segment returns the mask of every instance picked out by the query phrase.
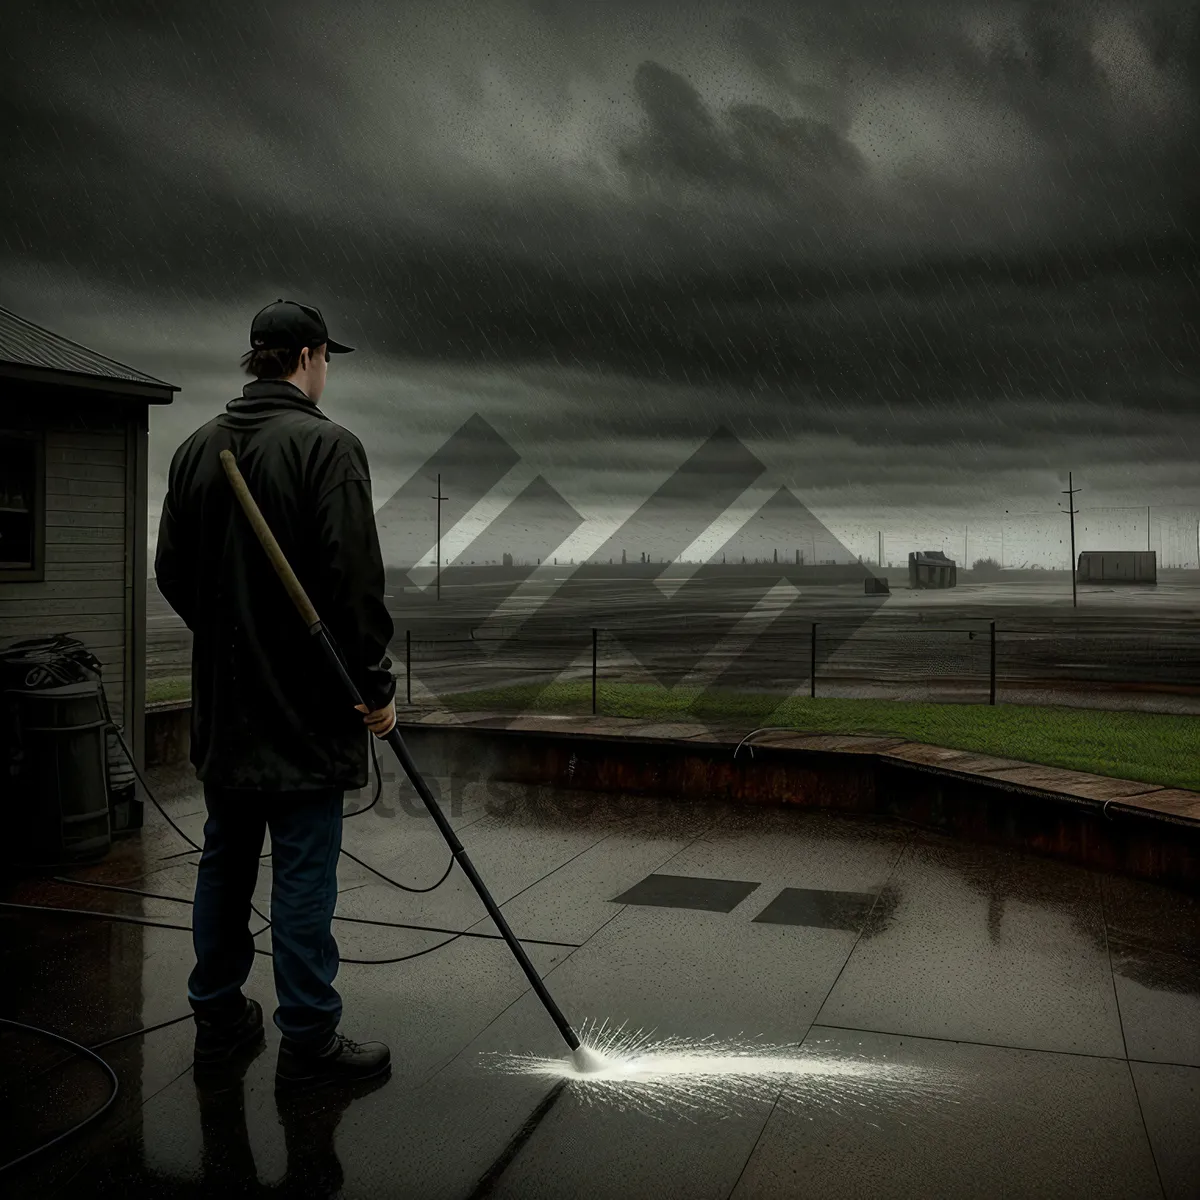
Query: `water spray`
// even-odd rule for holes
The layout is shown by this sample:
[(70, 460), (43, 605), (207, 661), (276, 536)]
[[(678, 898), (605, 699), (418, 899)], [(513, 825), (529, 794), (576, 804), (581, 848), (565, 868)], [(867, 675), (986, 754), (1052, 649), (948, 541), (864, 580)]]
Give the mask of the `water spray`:
[[(399, 732), (396, 724), (384, 739), (392, 748), (451, 851), (454, 860), (461, 867), (571, 1051), (571, 1062), (577, 1072), (585, 1074), (601, 1071), (608, 1065), (604, 1056), (584, 1045), (555, 1002), (522, 946), (513, 933), (424, 780)], [(278, 576), (328, 663), (340, 679), (345, 693), (355, 706), (364, 704), (332, 637), (324, 625), (274, 537), (237, 466), (235, 456), (227, 449), (221, 451), (220, 458), (238, 500)]]
[(659, 1037), (649, 1032), (586, 1022), (580, 1028), (599, 1064), (586, 1071), (561, 1058), (494, 1052), (484, 1054), (501, 1073), (536, 1077), (562, 1084), (573, 1082), (577, 1100), (589, 1106), (615, 1106), (657, 1119), (686, 1120), (704, 1112), (728, 1114), (767, 1104), (800, 1111), (811, 1104), (838, 1111), (846, 1105), (870, 1112), (886, 1097), (890, 1103), (908, 1103), (926, 1110), (932, 1102), (954, 1103), (962, 1081), (953, 1069), (858, 1053), (843, 1044), (827, 1047), (806, 1038), (804, 1043), (770, 1044), (757, 1038)]

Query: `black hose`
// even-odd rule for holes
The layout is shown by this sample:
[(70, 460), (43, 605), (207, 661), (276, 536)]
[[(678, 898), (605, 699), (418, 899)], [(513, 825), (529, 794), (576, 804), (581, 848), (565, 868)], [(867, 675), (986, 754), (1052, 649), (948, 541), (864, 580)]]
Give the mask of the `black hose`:
[(442, 877), (434, 884), (429, 887), (423, 888), (410, 887), (392, 879), (353, 854), (343, 849), (341, 853), (393, 886), (404, 891), (417, 894), (430, 892), (441, 886), (445, 881), (453, 867), (454, 861), (453, 856)]
[(60, 1143), (103, 1115), (114, 1103), (119, 1092), (119, 1081), (111, 1066), (91, 1049), (52, 1031), (6, 1018), (0, 1018), (0, 1024), (38, 1034), (63, 1043), (77, 1052), (88, 1056), (101, 1066), (108, 1076), (112, 1087), (110, 1095), (100, 1107), (69, 1129), (20, 1156), (0, 1166), (0, 1174), (16, 1167), (48, 1149)]
[[(0, 1174), (13, 1169), (61, 1142), (101, 1117), (114, 1103), (119, 1091), (119, 1082), (111, 1066), (91, 1049), (49, 1030), (0, 1017), (1, 1023), (52, 1038), (95, 1060), (109, 1076), (112, 1086), (111, 1094), (99, 1108), (69, 1129), (20, 1156), (0, 1166)], [(55, 913), (103, 919), (117, 922), (187, 931), (192, 927), (127, 915), (65, 908), (0, 902), (0, 908)], [(172, 829), (197, 852), (203, 849), (181, 829), (167, 813), (150, 788), (120, 730), (112, 719), (105, 693), (101, 685), (100, 696), (108, 728), (115, 734), (146, 794)], [(354, 959), (340, 958), (341, 962), (365, 965), (389, 965), (411, 960), (442, 948), (464, 936), (499, 937), (499, 935), (469, 934), (464, 931), (445, 931), (454, 935), (422, 951), (387, 959)], [(430, 888), (412, 888), (393, 880), (343, 849), (343, 854), (399, 889), (410, 892), (430, 892), (444, 883), (454, 865), (453, 855), (443, 876)], [(382, 778), (373, 737), (370, 745), (376, 780), (375, 796), (364, 808), (343, 815), (343, 819), (360, 815), (374, 807), (382, 793)], [(111, 890), (191, 903), (180, 898), (158, 895), (116, 885), (88, 884)], [(102, 1046), (188, 1019), (191, 1013), (161, 1024), (108, 1040)], [(252, 935), (255, 939), (272, 926), (272, 922), (251, 903), (250, 909), (267, 924)], [(255, 954), (272, 957), (272, 952), (255, 946)], [(81, 884), (85, 882), (55, 876), (58, 881)], [(71, 1059), (67, 1058), (45, 1069), (41, 1075)], [(260, 860), (271, 857), (271, 851), (259, 856)]]
[[(456, 934), (457, 936), (503, 940), (500, 934), (481, 933), (390, 921), (374, 918), (356, 918), (335, 913), (333, 919), (339, 921), (421, 931)], [(183, 897), (150, 892), (127, 887), (84, 880), (78, 880), (63, 876), (53, 876), (54, 881), (93, 889), (108, 890), (194, 906), (194, 900)], [(540, 939), (522, 938), (526, 943), (579, 949), (581, 944)], [(71, 911), (47, 905), (44, 911)], [(162, 927), (182, 928), (166, 925)], [(19, 906), (24, 907), (42, 907), (38, 906)]]
[[(90, 1115), (67, 1130), (15, 1159), (0, 1165), (0, 1174), (10, 1170), (63, 1141), (102, 1116), (114, 1103), (119, 1091), (119, 1082), (111, 1066), (90, 1049), (52, 1031), (0, 1017), (1, 1023), (54, 1039), (95, 1060), (109, 1076), (113, 1089), (106, 1101)], [(99, 692), (107, 729), (111, 730), (124, 750), (128, 761), (146, 794), (167, 823), (193, 850), (203, 853), (203, 848), (181, 829), (165, 810), (149, 786), (119, 728), (113, 719), (101, 678)], [(47, 906), (25, 905), (3, 902), (0, 907), (11, 910), (40, 911), (103, 919), (117, 922), (189, 931), (191, 927), (126, 915)], [(429, 893), (444, 884), (456, 860), (453, 854), (442, 877), (429, 888), (412, 888), (392, 879), (343, 849), (343, 854), (398, 889), (413, 893)], [(417, 958), (457, 941), (466, 932), (454, 932), (452, 937), (419, 952), (388, 959), (339, 959), (343, 962), (367, 965), (389, 965)], [(382, 779), (374, 739), (372, 735), (369, 742), (376, 781), (375, 796), (364, 808), (343, 814), (343, 820), (358, 816), (373, 808), (381, 797)], [(66, 676), (63, 666), (52, 659), (39, 664), (40, 676), (62, 683), (74, 682), (75, 676)], [(267, 924), (251, 936), (255, 939), (273, 925), (251, 902), (250, 909)], [(95, 885), (118, 891), (136, 893), (137, 889), (122, 888), (117, 885)], [(106, 1045), (130, 1036), (151, 1031), (146, 1029), (100, 1043)], [(89, 669), (99, 677), (100, 665), (92, 656)], [(255, 947), (255, 953), (271, 957), (271, 952)], [(258, 856), (260, 861), (271, 857), (271, 851)], [(187, 1019), (186, 1015), (163, 1024), (171, 1024)], [(63, 882), (80, 883), (86, 882), (58, 878)], [(156, 896), (161, 899), (180, 899), (175, 897)]]
[(370, 803), (363, 808), (343, 814), (343, 820), (359, 816), (373, 808), (380, 798), (382, 787), (382, 778), (377, 756), (375, 743), (376, 739), (372, 736), (369, 743), (376, 779), (376, 785), (375, 794)]
[[(193, 1018), (193, 1014), (189, 1013), (163, 1021), (151, 1026), (139, 1028), (92, 1045), (88, 1049), (95, 1051), (135, 1037), (142, 1036)], [(40, 1078), (61, 1066), (71, 1061), (71, 1055), (51, 1063), (42, 1069), (33, 1079)]]
[[(105, 711), (111, 728), (124, 749), (134, 770), (146, 793), (160, 813), (176, 832), (198, 852), (203, 848), (180, 829), (165, 811), (148, 786), (129, 749), (120, 731), (111, 720), (105, 700)], [(344, 849), (340, 852), (400, 890), (412, 893), (421, 894), (433, 891), (445, 881), (453, 867), (454, 861), (452, 856), (442, 877), (430, 887), (416, 888), (408, 886), (391, 879)], [(373, 808), (380, 798), (382, 790), (382, 777), (375, 744), (376, 739), (373, 735), (370, 740), (371, 753), (376, 779), (375, 795), (368, 805), (343, 816), (343, 820), (359, 816)], [(271, 851), (259, 856), (260, 860), (270, 858)], [(268, 919), (254, 908), (255, 913), (263, 920)]]

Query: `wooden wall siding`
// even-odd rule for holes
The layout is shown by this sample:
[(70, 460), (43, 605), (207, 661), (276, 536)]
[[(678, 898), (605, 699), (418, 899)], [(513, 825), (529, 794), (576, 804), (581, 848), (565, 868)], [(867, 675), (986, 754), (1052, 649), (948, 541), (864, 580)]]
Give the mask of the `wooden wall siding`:
[[(126, 632), (131, 619), (130, 568), (126, 553), (130, 478), (127, 463), (132, 409), (95, 405), (91, 411), (84, 407), (57, 411), (46, 435), (45, 581), (0, 581), (0, 638), (36, 638), (61, 632), (80, 639), (102, 661), (105, 690), (116, 722), (125, 723), (126, 684), (131, 672), (131, 648)], [(0, 427), (38, 427), (37, 414), (26, 409), (19, 417), (7, 403), (0, 411)]]

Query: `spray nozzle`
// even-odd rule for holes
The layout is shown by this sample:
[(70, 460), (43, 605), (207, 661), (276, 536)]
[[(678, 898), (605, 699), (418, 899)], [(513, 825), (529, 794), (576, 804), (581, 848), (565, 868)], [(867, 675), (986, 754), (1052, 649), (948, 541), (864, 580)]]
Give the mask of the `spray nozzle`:
[(580, 1073), (592, 1073), (606, 1069), (609, 1065), (608, 1060), (598, 1052), (581, 1044), (572, 1053), (572, 1062), (576, 1070)]

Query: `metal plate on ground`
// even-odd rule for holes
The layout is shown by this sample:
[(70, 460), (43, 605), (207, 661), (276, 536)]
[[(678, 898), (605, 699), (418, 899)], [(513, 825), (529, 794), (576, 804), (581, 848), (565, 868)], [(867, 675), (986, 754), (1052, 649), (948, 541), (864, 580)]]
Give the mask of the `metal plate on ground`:
[(857, 931), (861, 928), (876, 899), (875, 894), (792, 888), (784, 888), (753, 921), (760, 922)]
[(656, 874), (651, 874), (624, 893), (613, 899), (613, 903), (681, 908), (718, 912), (730, 912), (760, 885), (756, 882)]

